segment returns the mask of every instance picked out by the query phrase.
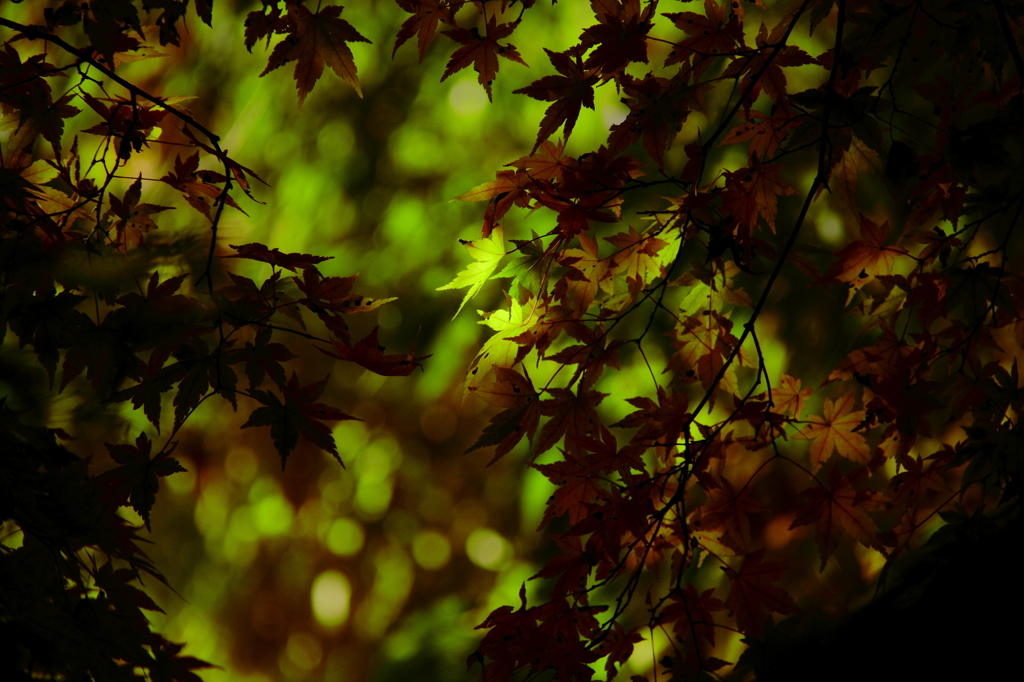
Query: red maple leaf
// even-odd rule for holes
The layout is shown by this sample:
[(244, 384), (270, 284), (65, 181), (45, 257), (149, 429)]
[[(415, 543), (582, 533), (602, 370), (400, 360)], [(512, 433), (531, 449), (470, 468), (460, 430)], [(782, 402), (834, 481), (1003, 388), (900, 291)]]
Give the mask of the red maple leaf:
[(694, 526), (699, 519), (699, 526), (702, 531), (715, 530), (723, 530), (722, 543), (740, 553), (749, 552), (752, 543), (750, 515), (763, 512), (767, 509), (754, 494), (752, 486), (744, 486), (737, 490), (727, 478), (708, 475), (702, 479), (702, 487), (708, 495), (708, 500), (701, 505), (695, 513)]
[(758, 226), (759, 220), (763, 220), (774, 234), (775, 221), (778, 210), (778, 197), (797, 193), (780, 177), (783, 167), (779, 164), (764, 164), (756, 161), (750, 167), (731, 172), (725, 171), (726, 189), (723, 193), (723, 208), (737, 220), (737, 236), (746, 240)]
[(510, 368), (497, 366), (492, 369), (498, 381), (479, 385), (477, 391), (486, 401), (508, 408), (493, 417), (479, 438), (466, 452), (470, 452), (479, 448), (493, 445), (497, 445), (492, 463), (508, 452), (525, 436), (532, 439), (538, 425), (540, 416), (540, 408), (539, 395), (528, 378)]
[(607, 79), (620, 72), (630, 63), (648, 63), (647, 52), (647, 34), (652, 27), (652, 19), (657, 7), (657, 0), (651, 2), (641, 11), (640, 0), (592, 0), (592, 6), (599, 23), (586, 29), (581, 36), (581, 47), (588, 48), (596, 45), (584, 64), (585, 69), (600, 69), (602, 76)]
[(320, 449), (330, 453), (341, 463), (331, 430), (323, 421), (350, 420), (357, 419), (331, 406), (317, 401), (327, 385), (329, 377), (313, 384), (301, 385), (294, 371), (283, 391), (283, 400), (271, 391), (251, 390), (249, 394), (263, 405), (253, 411), (242, 427), (269, 426), (271, 430), (271, 437), (280, 456), (283, 469), (289, 455), (297, 445), (300, 436)]
[(757, 110), (742, 111), (738, 114), (743, 117), (744, 121), (736, 125), (723, 139), (718, 146), (724, 146), (749, 141), (748, 156), (753, 161), (771, 161), (790, 131), (798, 127), (800, 122), (799, 118), (783, 108), (774, 108), (770, 116)]
[(579, 447), (577, 440), (582, 437), (592, 437), (595, 433), (600, 420), (594, 408), (609, 394), (586, 390), (576, 392), (565, 388), (551, 388), (546, 391), (554, 397), (541, 402), (542, 414), (552, 417), (542, 428), (536, 444), (536, 453), (540, 454), (555, 446), (562, 437), (566, 436), (565, 448), (574, 453)]
[(263, 326), (258, 332), (254, 342), (247, 342), (244, 350), (240, 351), (246, 362), (245, 370), (249, 381), (250, 388), (258, 388), (263, 382), (264, 378), (267, 374), (280, 389), (285, 387), (285, 371), (281, 363), (298, 357), (288, 347), (280, 343), (271, 343), (272, 329)]
[(175, 408), (175, 425), (179, 427), (197, 406), (211, 388), (221, 395), (235, 406), (235, 388), (237, 384), (237, 376), (233, 369), (226, 363), (219, 352), (210, 352), (208, 344), (199, 336), (195, 336), (190, 343), (179, 346), (174, 357), (180, 361), (174, 367), (179, 373), (174, 377), (178, 384), (178, 389), (173, 400)]
[(391, 354), (384, 355), (384, 346), (380, 345), (378, 339), (378, 326), (374, 328), (368, 335), (352, 346), (337, 340), (332, 340), (334, 352), (321, 348), (321, 352), (331, 357), (356, 363), (365, 368), (377, 374), (384, 376), (408, 376), (419, 366), (421, 361), (431, 356), (415, 356), (415, 342), (412, 349), (407, 355)]
[(735, 19), (726, 15), (727, 5), (713, 0), (705, 0), (705, 15), (694, 12), (668, 13), (664, 15), (688, 36), (674, 45), (665, 61), (665, 66), (680, 63), (684, 65), (683, 74), (692, 75), (692, 82), (699, 82), (703, 74), (713, 64), (712, 60), (720, 55), (729, 55), (744, 46), (742, 25)]
[(567, 454), (566, 459), (549, 464), (536, 464), (532, 465), (558, 486), (548, 502), (541, 525), (542, 527), (563, 514), (568, 514), (569, 522), (574, 525), (586, 518), (589, 512), (586, 503), (592, 502), (600, 497), (603, 491), (604, 475), (594, 471), (587, 464), (573, 458)]
[(199, 170), (199, 152), (195, 152), (183, 162), (180, 155), (176, 155), (173, 171), (161, 177), (160, 181), (167, 183), (182, 193), (187, 202), (206, 217), (212, 220), (213, 216), (211, 209), (221, 200), (244, 214), (245, 212), (218, 184), (227, 181), (224, 175), (208, 170)]
[(533, 152), (564, 123), (564, 135), (566, 139), (570, 137), (582, 106), (594, 110), (594, 86), (599, 80), (596, 69), (584, 70), (578, 51), (573, 49), (562, 52), (554, 52), (545, 48), (551, 63), (561, 75), (552, 75), (543, 77), (530, 85), (513, 92), (517, 94), (525, 94), (535, 99), (553, 102), (544, 113)]
[(622, 122), (610, 127), (609, 148), (615, 152), (620, 152), (642, 136), (644, 148), (660, 168), (664, 166), (664, 154), (670, 148), (691, 112), (703, 112), (705, 108), (703, 93), (709, 87), (705, 84), (691, 85), (679, 76), (669, 79), (649, 74), (641, 80), (625, 74), (617, 80), (628, 97), (624, 101), (630, 108), (630, 112)]
[(685, 588), (673, 591), (670, 595), (670, 602), (657, 616), (658, 624), (672, 624), (673, 630), (679, 641), (685, 643), (684, 653), (691, 664), (698, 664), (707, 657), (714, 645), (716, 623), (712, 614), (725, 609), (726, 605), (720, 600), (713, 597), (714, 589), (709, 589), (699, 593), (693, 585), (688, 583)]
[(838, 546), (841, 530), (866, 546), (885, 554), (886, 550), (877, 538), (878, 526), (868, 513), (882, 508), (880, 496), (872, 490), (859, 487), (868, 477), (869, 472), (866, 467), (859, 467), (843, 475), (837, 462), (833, 462), (828, 473), (828, 483), (824, 485), (816, 483), (803, 492), (805, 502), (791, 524), (790, 529), (815, 523), (817, 542), (821, 556), (820, 570), (824, 570), (829, 557)]
[(228, 156), (226, 152), (207, 145), (198, 138), (187, 125), (182, 127), (182, 132), (197, 146), (206, 152), (216, 157), (228, 170), (242, 189), (249, 197), (258, 203), (263, 203), (255, 199), (251, 193), (248, 175), (266, 185), (268, 184), (251, 169), (242, 165)]
[(398, 5), (404, 10), (414, 15), (405, 20), (397, 32), (392, 57), (396, 54), (398, 48), (414, 35), (418, 35), (418, 54), (421, 63), (430, 43), (433, 39), (439, 21), (451, 25), (454, 21), (447, 0), (396, 0)]
[(796, 613), (799, 609), (793, 599), (778, 583), (788, 567), (783, 564), (762, 561), (765, 550), (763, 548), (745, 557), (739, 571), (726, 567), (722, 567), (732, 580), (732, 586), (725, 603), (735, 617), (738, 629), (747, 635), (756, 637), (760, 635), (770, 612), (786, 615)]
[(618, 622), (614, 621), (594, 650), (600, 656), (608, 655), (605, 666), (609, 681), (615, 677), (617, 670), (617, 665), (623, 664), (630, 659), (634, 651), (634, 645), (644, 641), (638, 627), (626, 632)]
[(152, 443), (145, 434), (141, 432), (134, 445), (105, 443), (111, 455), (120, 466), (106, 472), (97, 478), (97, 482), (105, 492), (106, 501), (116, 507), (128, 504), (143, 518), (148, 530), (150, 526), (150, 512), (155, 501), (159, 485), (158, 477), (164, 477), (176, 472), (186, 471), (178, 461), (170, 457), (173, 446), (158, 453), (155, 458), (151, 458)]
[(519, 22), (497, 24), (497, 18), (493, 14), (488, 21), (485, 35), (481, 36), (477, 29), (454, 28), (443, 32), (463, 46), (452, 54), (441, 80), (445, 79), (471, 64), (478, 73), (478, 81), (486, 90), (489, 100), (493, 100), (491, 85), (499, 69), (498, 56), (528, 66), (512, 44), (501, 45), (498, 41), (510, 35)]
[(340, 18), (343, 6), (330, 6), (318, 9), (315, 14), (302, 4), (290, 5), (288, 19), (291, 31), (287, 37), (276, 45), (269, 58), (267, 66), (260, 77), (291, 61), (296, 62), (294, 73), (300, 108), (322, 73), (326, 63), (337, 75), (354, 87), (360, 98), (362, 94), (353, 55), (346, 42), (371, 42), (346, 21)]
[(172, 643), (159, 637), (157, 641), (151, 648), (153, 655), (153, 660), (149, 667), (149, 678), (155, 682), (201, 682), (202, 678), (195, 674), (193, 670), (219, 667), (191, 656), (184, 656), (180, 654), (185, 645)]
[(773, 388), (772, 395), (775, 411), (794, 419), (799, 419), (808, 399), (813, 395), (813, 389), (809, 387), (803, 389), (801, 380), (784, 373), (779, 386)]
[(146, 203), (140, 204), (142, 179), (141, 174), (124, 194), (123, 199), (119, 199), (112, 194), (108, 196), (110, 204), (110, 211), (119, 219), (114, 222), (113, 228), (115, 232), (114, 242), (121, 253), (126, 253), (130, 245), (134, 247), (140, 246), (143, 242), (145, 233), (158, 228), (150, 216), (172, 208)]
[(741, 73), (745, 74), (740, 86), (744, 90), (749, 89), (749, 95), (746, 101), (749, 109), (763, 89), (776, 103), (783, 107), (788, 105), (787, 99), (786, 78), (781, 67), (798, 66), (817, 63), (817, 60), (795, 45), (786, 45), (778, 49), (767, 49), (781, 44), (789, 24), (788, 20), (783, 20), (769, 34), (766, 25), (762, 23), (756, 39), (758, 50), (754, 51), (751, 56), (738, 58), (731, 62), (721, 76), (729, 78), (736, 77)]
[(222, 257), (227, 258), (243, 258), (269, 264), (277, 268), (284, 268), (294, 272), (298, 269), (308, 270), (317, 264), (332, 259), (328, 256), (317, 256), (309, 254), (295, 253), (284, 253), (276, 248), (271, 249), (261, 243), (250, 243), (241, 245), (229, 245), (238, 253)]

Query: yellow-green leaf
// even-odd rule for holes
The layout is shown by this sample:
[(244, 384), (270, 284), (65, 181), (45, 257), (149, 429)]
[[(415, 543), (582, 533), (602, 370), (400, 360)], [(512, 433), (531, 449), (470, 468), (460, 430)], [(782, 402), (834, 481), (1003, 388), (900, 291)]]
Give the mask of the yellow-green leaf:
[(487, 280), (491, 278), (502, 258), (506, 255), (503, 239), (503, 231), (501, 227), (496, 227), (489, 237), (471, 241), (460, 241), (474, 259), (467, 267), (458, 274), (452, 282), (438, 288), (438, 290), (458, 289), (470, 287), (456, 313), (456, 317), (468, 300), (475, 296)]

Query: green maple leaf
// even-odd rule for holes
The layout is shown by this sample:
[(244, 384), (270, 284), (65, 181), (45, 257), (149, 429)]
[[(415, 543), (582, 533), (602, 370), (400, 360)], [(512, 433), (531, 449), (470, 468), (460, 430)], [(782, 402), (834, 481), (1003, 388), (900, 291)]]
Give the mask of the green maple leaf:
[(501, 227), (496, 227), (489, 237), (471, 241), (459, 240), (475, 260), (458, 274), (453, 281), (436, 290), (458, 289), (470, 287), (459, 307), (455, 315), (456, 317), (468, 300), (477, 294), (485, 282), (489, 280), (497, 268), (501, 260), (506, 254), (503, 238), (503, 231)]

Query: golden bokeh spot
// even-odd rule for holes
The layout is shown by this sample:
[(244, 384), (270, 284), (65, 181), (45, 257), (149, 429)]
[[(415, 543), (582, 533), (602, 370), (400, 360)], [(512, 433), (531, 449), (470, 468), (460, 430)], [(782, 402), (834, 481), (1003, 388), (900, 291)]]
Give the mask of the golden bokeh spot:
[(422, 530), (415, 535), (412, 545), (412, 552), (415, 562), (422, 568), (429, 570), (435, 570), (444, 566), (449, 562), (451, 555), (451, 544), (445, 536), (434, 530)]
[(332, 522), (326, 531), (325, 544), (332, 553), (339, 556), (350, 556), (356, 554), (363, 546), (365, 536), (362, 526), (351, 518), (341, 518)]
[(311, 592), (311, 603), (314, 616), (319, 624), (327, 628), (334, 628), (339, 627), (345, 623), (349, 614), (351, 598), (351, 585), (347, 577), (339, 571), (331, 569), (323, 572), (313, 581)]
[(488, 570), (497, 571), (503, 568), (508, 562), (512, 555), (512, 548), (509, 542), (494, 530), (487, 528), (476, 528), (469, 536), (466, 541), (466, 554), (473, 563)]

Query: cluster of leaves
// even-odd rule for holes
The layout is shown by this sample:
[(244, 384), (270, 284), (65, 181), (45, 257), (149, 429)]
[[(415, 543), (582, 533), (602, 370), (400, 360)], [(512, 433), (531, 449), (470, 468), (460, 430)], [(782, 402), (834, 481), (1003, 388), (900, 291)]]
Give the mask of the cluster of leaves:
[[(534, 149), (458, 199), (486, 203), (481, 238), (464, 244), (475, 261), (446, 288), (470, 288), (466, 301), (492, 279), (511, 279), (503, 308), (481, 314), (492, 333), (471, 366), (464, 388), (500, 410), (471, 449), (494, 447), (495, 458), (530, 445), (530, 464), (555, 485), (542, 525), (559, 551), (538, 573), (548, 596), (493, 611), (476, 655), (490, 681), (552, 674), (561, 681), (614, 676), (641, 640), (664, 634), (655, 674), (683, 680), (736, 666), (757, 667), (757, 646), (737, 662), (721, 659), (722, 642), (736, 632), (751, 644), (765, 640), (776, 616), (797, 613), (803, 597), (788, 590), (811, 535), (822, 571), (839, 552), (894, 559), (919, 543), (930, 521), (1016, 513), (1020, 492), (1024, 279), (1007, 265), (1023, 257), (1015, 232), (1024, 204), (1020, 27), (1024, 4), (856, 0), (718, 1), (663, 13), (657, 0), (592, 0), (593, 21), (565, 51), (546, 51), (554, 71), (516, 92), (547, 103)], [(115, 508), (130, 504), (146, 519), (160, 478), (177, 470), (173, 435), (206, 397), (258, 402), (245, 426), (268, 426), (283, 463), (301, 436), (337, 456), (326, 421), (351, 417), (319, 401), (327, 380), (305, 383), (281, 365), (294, 355), (280, 336), (311, 341), (328, 355), (388, 375), (410, 374), (421, 357), (383, 354), (375, 331), (353, 344), (344, 317), (382, 304), (351, 293), (355, 277), (324, 277), (320, 259), (247, 243), (232, 254), (272, 267), (262, 284), (238, 275), (216, 287), (217, 225), (236, 185), (248, 195), (252, 172), (232, 159), (188, 112), (121, 79), (115, 69), (179, 38), (179, 23), (192, 11), (209, 24), (209, 2), (144, 3), (66, 0), (47, 9), (42, 26), (0, 22), (15, 33), (4, 45), (0, 102), (10, 122), (0, 173), (5, 328), (32, 351), (58, 391), (85, 382), (101, 403), (132, 401), (159, 430), (163, 394), (174, 391), (172, 434), (158, 447), (146, 436), (108, 448), (118, 466), (98, 476), (55, 440), (68, 434), (34, 425), (5, 405), (5, 448), (28, 453), (2, 470), (4, 513), (24, 534), (22, 547), (3, 551), (3, 573), (33, 582), (3, 592), (3, 627), (14, 633), (11, 656), (20, 671), (64, 676), (194, 678), (190, 661), (136, 618), (150, 604), (129, 582), (149, 567)], [(489, 97), (502, 58), (525, 63), (509, 39), (528, 35), (535, 1), (396, 0), (406, 14), (393, 50), (415, 37), (421, 60), (441, 27), (456, 46), (441, 80), (472, 65)], [(328, 66), (359, 91), (350, 43), (367, 40), (332, 5), (266, 0), (246, 20), (245, 45), (275, 41), (264, 75), (292, 60), (300, 104)], [(850, 319), (814, 330), (848, 348), (816, 392), (797, 361), (786, 367), (766, 349), (771, 321), (785, 316), (780, 285), (844, 297)], [(175, 188), (211, 230), (206, 258), (177, 255), (154, 236), (160, 204), (142, 202), (143, 184)], [(628, 109), (600, 147), (575, 157), (564, 153), (583, 108), (594, 109), (596, 88), (613, 89)], [(128, 167), (170, 145), (189, 147), (158, 181)], [(650, 384), (606, 401), (622, 366), (648, 368)], [(96, 116), (80, 133), (99, 143), (91, 157), (63, 129), (82, 103)], [(549, 226), (505, 243), (517, 224), (517, 208)], [(92, 657), (53, 647), (69, 627)], [(811, 223), (837, 222), (839, 246), (812, 234)], [(791, 339), (794, 354), (818, 354), (811, 336)], [(49, 80), (78, 80), (55, 100)], [(25, 56), (16, 47), (41, 43), (54, 49)]]
[[(130, 506), (148, 525), (161, 478), (185, 470), (173, 455), (179, 430), (202, 403), (216, 396), (236, 410), (247, 401), (251, 412), (243, 427), (266, 427), (283, 466), (301, 439), (341, 460), (328, 422), (356, 418), (321, 400), (329, 378), (307, 381), (288, 368), (300, 343), (385, 376), (410, 375), (422, 359), (414, 354), (385, 354), (375, 329), (353, 342), (346, 319), (394, 300), (368, 298), (355, 291), (356, 276), (327, 276), (320, 269), (328, 257), (288, 253), (253, 242), (224, 250), (216, 234), (225, 208), (243, 210), (231, 195), (236, 189), (252, 198), (250, 180), (260, 178), (221, 149), (218, 138), (166, 95), (141, 89), (118, 75), (121, 64), (157, 56), (158, 47), (178, 43), (181, 22), (192, 11), (209, 24), (210, 3), (165, 2), (142, 13), (132, 2), (67, 2), (46, 8), (40, 25), (20, 24), (0, 16), (7, 33), (0, 55), (0, 98), (4, 131), (0, 177), (0, 311), (7, 396), (0, 401), (0, 496), (5, 537), (0, 549), (0, 614), (4, 679), (198, 680), (192, 671), (208, 664), (180, 653), (182, 648), (151, 631), (143, 610), (161, 610), (137, 585), (144, 574), (164, 580), (139, 547), (138, 530), (117, 509)], [(69, 432), (48, 427), (46, 410), (17, 388), (36, 368), (53, 395), (76, 395), (90, 411), (116, 414), (125, 403), (142, 412), (152, 429), (124, 442), (107, 443), (107, 453), (75, 453)], [(159, 229), (160, 214), (175, 207), (145, 201), (161, 187), (199, 229), (189, 233)], [(257, 280), (225, 270), (227, 257), (261, 263), (270, 275)]]
[[(480, 314), (492, 333), (474, 362), (465, 389), (501, 409), (472, 448), (493, 447), (498, 458), (528, 440), (532, 465), (555, 485), (542, 525), (560, 550), (536, 575), (550, 591), (544, 603), (502, 607), (488, 616), (478, 656), (490, 681), (550, 673), (560, 680), (590, 679), (601, 665), (610, 679), (641, 640), (664, 632), (658, 677), (690, 680), (733, 664), (716, 656), (724, 632), (761, 642), (776, 616), (801, 611), (788, 576), (800, 571), (800, 539), (812, 528), (821, 572), (841, 548), (858, 542), (861, 557), (895, 558), (922, 541), (921, 528), (933, 518), (978, 518), (1019, 505), (1024, 395), (1017, 366), (1024, 353), (1024, 278), (1008, 266), (1023, 256), (1015, 233), (1024, 204), (1024, 186), (1016, 169), (1024, 150), (1021, 39), (1022, 3), (894, 2), (706, 2), (690, 11), (658, 13), (658, 1), (591, 0), (595, 20), (566, 51), (546, 51), (556, 72), (516, 91), (549, 104), (534, 149), (458, 200), (487, 202), (481, 239), (464, 244), (475, 261), (448, 287), (470, 287), (470, 297), (490, 279), (511, 278), (505, 308)], [(770, 363), (763, 339), (766, 314), (777, 313), (778, 284), (802, 281), (817, 291), (841, 291), (856, 325), (815, 330), (848, 348), (814, 394), (796, 361)], [(566, 139), (600, 87), (614, 88), (629, 109), (601, 147), (575, 158), (564, 153)], [(626, 363), (648, 367), (651, 383), (634, 396), (601, 392), (602, 380)], [(496, 18), (510, 3), (485, 3), (487, 37), (526, 31), (521, 10), (506, 24)], [(834, 246), (809, 233), (808, 223), (832, 213), (852, 235)], [(514, 206), (550, 227), (505, 245)], [(419, 30), (421, 50), (434, 26), (411, 18), (399, 40)], [(488, 89), (498, 61), (477, 61), (481, 81)], [(789, 338), (794, 354), (817, 352), (805, 339)], [(607, 399), (625, 399), (632, 410), (619, 419)], [(739, 669), (756, 667), (762, 647), (742, 657)]]

